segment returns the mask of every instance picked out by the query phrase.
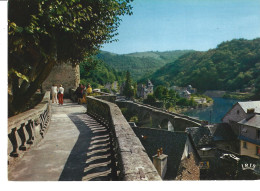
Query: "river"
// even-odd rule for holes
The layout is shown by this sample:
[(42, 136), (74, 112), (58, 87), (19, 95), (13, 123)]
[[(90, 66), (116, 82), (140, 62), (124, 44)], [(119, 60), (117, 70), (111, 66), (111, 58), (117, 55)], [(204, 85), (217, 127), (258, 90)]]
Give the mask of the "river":
[(200, 119), (201, 120), (206, 120), (212, 123), (220, 123), (225, 114), (229, 111), (234, 104), (240, 100), (229, 99), (221, 98), (217, 97), (219, 98), (213, 98), (214, 102), (215, 103), (211, 106), (203, 109), (196, 109), (185, 112), (183, 114)]

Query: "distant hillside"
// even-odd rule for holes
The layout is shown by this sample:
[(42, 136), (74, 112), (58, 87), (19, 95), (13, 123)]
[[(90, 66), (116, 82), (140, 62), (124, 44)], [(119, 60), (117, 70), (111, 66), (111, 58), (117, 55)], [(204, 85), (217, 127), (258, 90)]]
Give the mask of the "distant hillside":
[(113, 83), (114, 81), (118, 81), (120, 84), (124, 79), (125, 73), (121, 72), (118, 72), (113, 68), (107, 64), (103, 62), (96, 62), (96, 64), (97, 65), (93, 66), (87, 62), (82, 62), (80, 65), (80, 73), (81, 83), (85, 85), (89, 84), (87, 83), (91, 84), (92, 87), (95, 88), (99, 87), (100, 85), (104, 86), (107, 83)]
[(190, 84), (200, 90), (234, 90), (246, 88), (252, 86), (252, 85), (259, 86), (260, 82), (260, 38), (258, 38), (253, 40), (237, 39), (219, 44), (216, 49), (211, 49), (205, 52), (191, 52), (180, 57), (175, 61), (164, 66), (151, 75), (150, 78), (154, 85), (158, 85), (173, 86), (171, 85), (184, 86)]
[(151, 74), (161, 67), (168, 63), (173, 62), (179, 57), (185, 54), (186, 53), (191, 52), (191, 50), (176, 50), (178, 51), (156, 52), (143, 52), (127, 54), (120, 55), (102, 51), (101, 52), (97, 57), (102, 60), (107, 64), (112, 67), (117, 71), (126, 71), (128, 70), (131, 74), (132, 77), (136, 80), (140, 79)]

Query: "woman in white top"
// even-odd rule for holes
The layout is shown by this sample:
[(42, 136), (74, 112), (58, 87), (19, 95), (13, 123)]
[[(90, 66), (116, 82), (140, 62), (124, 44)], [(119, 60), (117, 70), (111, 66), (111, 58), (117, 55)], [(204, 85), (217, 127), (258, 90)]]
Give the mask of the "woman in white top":
[(57, 102), (57, 87), (54, 83), (51, 88), (52, 98), (52, 103), (54, 103), (54, 100), (56, 104)]
[(60, 106), (61, 105), (63, 105), (63, 101), (64, 89), (62, 86), (63, 85), (60, 85), (59, 90), (58, 97)]

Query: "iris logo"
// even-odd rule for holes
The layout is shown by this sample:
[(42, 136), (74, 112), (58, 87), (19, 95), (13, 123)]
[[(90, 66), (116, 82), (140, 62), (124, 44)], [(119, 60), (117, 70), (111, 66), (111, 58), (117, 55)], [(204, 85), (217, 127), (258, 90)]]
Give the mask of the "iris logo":
[(249, 163), (251, 164), (246, 163), (245, 164), (241, 164), (243, 170), (254, 170), (256, 166), (256, 164)]

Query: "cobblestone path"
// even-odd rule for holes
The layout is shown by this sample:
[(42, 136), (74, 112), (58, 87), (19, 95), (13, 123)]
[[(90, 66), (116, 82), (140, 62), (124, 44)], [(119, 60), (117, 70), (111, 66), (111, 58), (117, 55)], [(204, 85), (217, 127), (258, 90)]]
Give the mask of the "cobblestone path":
[(86, 114), (86, 109), (84, 106), (73, 103), (66, 99), (64, 105), (60, 106), (56, 104), (52, 104), (52, 115), (49, 129), (44, 138), (38, 145), (26, 153), (21, 160), (10, 169), (8, 169), (8, 176), (9, 180), (22, 181), (74, 181), (97, 180), (104, 180), (102, 181), (112, 180), (111, 169), (111, 155), (110, 140), (108, 130)]

